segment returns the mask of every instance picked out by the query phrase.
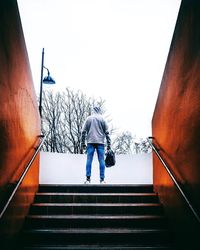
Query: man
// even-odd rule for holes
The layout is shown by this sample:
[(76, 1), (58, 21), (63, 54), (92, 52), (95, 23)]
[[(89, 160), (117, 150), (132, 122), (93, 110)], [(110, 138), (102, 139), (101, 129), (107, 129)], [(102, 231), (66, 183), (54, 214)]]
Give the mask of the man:
[(91, 182), (91, 172), (93, 157), (96, 149), (97, 153), (99, 164), (100, 179), (100, 183), (105, 183), (105, 165), (104, 154), (105, 140), (106, 138), (107, 146), (107, 150), (110, 150), (111, 140), (109, 135), (108, 126), (106, 122), (101, 114), (101, 110), (100, 107), (94, 107), (93, 110), (93, 114), (88, 117), (85, 122), (82, 129), (81, 142), (82, 149), (86, 149), (86, 146), (85, 141), (87, 141), (87, 152), (86, 173), (86, 179), (85, 184), (87, 184)]

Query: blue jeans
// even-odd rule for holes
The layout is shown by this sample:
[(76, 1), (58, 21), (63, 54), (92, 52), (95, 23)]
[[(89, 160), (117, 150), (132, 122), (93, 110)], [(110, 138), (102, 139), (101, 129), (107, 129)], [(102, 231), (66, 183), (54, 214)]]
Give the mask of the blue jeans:
[(88, 143), (87, 146), (87, 154), (86, 171), (86, 176), (89, 177), (91, 176), (91, 171), (93, 158), (95, 150), (96, 148), (99, 163), (100, 177), (100, 179), (104, 179), (105, 177), (105, 168), (104, 151), (104, 144), (92, 144)]

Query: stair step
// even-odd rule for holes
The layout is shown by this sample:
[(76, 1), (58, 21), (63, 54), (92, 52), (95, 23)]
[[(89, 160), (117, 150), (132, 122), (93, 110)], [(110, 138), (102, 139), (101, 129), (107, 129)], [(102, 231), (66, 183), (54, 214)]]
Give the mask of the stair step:
[(167, 243), (169, 236), (168, 232), (164, 229), (160, 230), (154, 229), (140, 229), (120, 228), (116, 229), (110, 228), (95, 228), (87, 229), (89, 228), (75, 229), (61, 229), (54, 228), (52, 229), (42, 229), (28, 230), (24, 232), (24, 240), (35, 244), (39, 243), (42, 244), (46, 243), (50, 244), (56, 244), (56, 243), (60, 244), (64, 243), (71, 244), (113, 244), (113, 239), (116, 244), (128, 244), (133, 243), (136, 245), (140, 244), (147, 245), (155, 243), (159, 244), (163, 243)]
[(113, 184), (103, 184), (105, 185), (99, 184), (88, 184), (90, 185), (83, 184), (79, 184), (55, 185), (50, 184), (48, 185), (44, 184), (46, 185), (40, 185), (39, 188), (39, 192), (53, 192), (53, 193), (57, 192), (61, 193), (70, 193), (68, 192), (75, 193), (124, 193), (134, 193), (138, 192), (143, 193), (153, 192), (153, 185), (129, 185), (123, 184), (119, 185)]
[(136, 227), (145, 228), (166, 228), (166, 221), (164, 216), (152, 215), (115, 215), (106, 216), (108, 215), (28, 215), (26, 221), (26, 228), (44, 228), (53, 227), (57, 228), (61, 227), (70, 228), (83, 228), (87, 225), (88, 228), (96, 227), (100, 228), (101, 227), (111, 227), (115, 228), (120, 227), (127, 227), (132, 228)]
[(168, 229), (166, 219), (163, 213), (163, 208), (159, 201), (157, 194), (153, 193), (153, 185), (113, 185), (107, 184), (103, 185), (95, 184), (89, 185), (40, 185), (34, 201), (31, 207), (21, 234), (21, 241), (22, 245), (21, 250), (87, 250), (91, 249), (94, 250), (121, 250), (125, 249), (140, 250), (168, 250), (172, 249), (172, 238)]
[(117, 203), (135, 203), (133, 202), (142, 203), (146, 202), (157, 203), (158, 201), (158, 196), (154, 193), (101, 193), (37, 193), (35, 197), (35, 203), (65, 203), (110, 203), (108, 202)]
[(55, 214), (114, 214), (140, 214), (156, 214), (160, 215), (162, 212), (162, 207), (160, 204), (156, 203), (134, 203), (132, 204), (126, 203), (75, 203), (36, 203), (32, 205), (30, 210), (30, 214), (48, 214), (46, 215)]
[(122, 244), (124, 245), (115, 246), (109, 245), (110, 246), (94, 245), (80, 245), (72, 246), (74, 245), (62, 246), (32, 246), (23, 248), (23, 250), (90, 250), (88, 249), (95, 250), (172, 250), (173, 248), (169, 246), (140, 246), (126, 245)]

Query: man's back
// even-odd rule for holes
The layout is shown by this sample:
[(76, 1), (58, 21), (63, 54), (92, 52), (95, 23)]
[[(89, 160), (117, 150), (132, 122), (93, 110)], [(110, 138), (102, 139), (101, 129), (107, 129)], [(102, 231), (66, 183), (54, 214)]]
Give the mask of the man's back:
[(108, 129), (108, 127), (102, 115), (98, 114), (93, 114), (87, 118), (83, 128), (83, 133), (86, 133), (87, 135), (87, 142), (89, 143), (93, 143), (104, 144), (105, 136), (106, 136), (106, 132)]

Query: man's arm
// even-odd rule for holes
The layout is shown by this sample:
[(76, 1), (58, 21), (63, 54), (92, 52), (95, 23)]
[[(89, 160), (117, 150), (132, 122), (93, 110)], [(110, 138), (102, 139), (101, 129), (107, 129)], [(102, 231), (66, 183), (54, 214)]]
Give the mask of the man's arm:
[(108, 151), (111, 147), (111, 140), (109, 132), (107, 123), (105, 121), (105, 133), (107, 145), (107, 149)]
[(106, 134), (107, 148), (108, 151), (111, 147), (111, 139), (108, 131), (104, 134)]
[(83, 126), (83, 128), (81, 134), (81, 148), (84, 149), (86, 148), (86, 142), (87, 128), (87, 120), (86, 120)]

